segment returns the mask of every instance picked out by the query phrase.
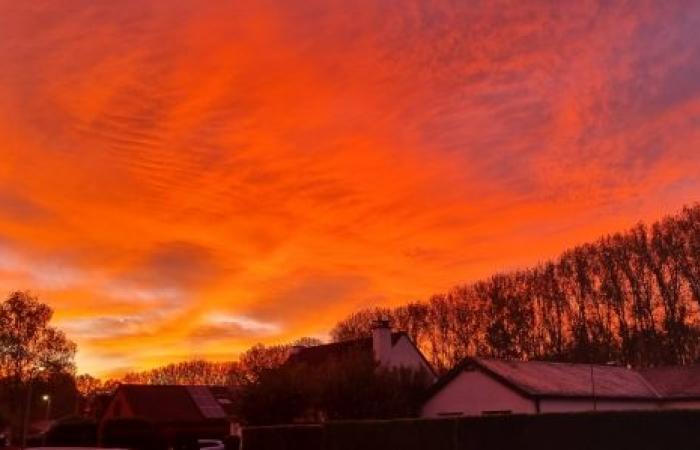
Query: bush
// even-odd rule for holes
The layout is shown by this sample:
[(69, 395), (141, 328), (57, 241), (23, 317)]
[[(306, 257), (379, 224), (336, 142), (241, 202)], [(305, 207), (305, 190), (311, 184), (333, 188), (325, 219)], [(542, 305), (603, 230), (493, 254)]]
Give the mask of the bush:
[(240, 450), (241, 444), (241, 440), (239, 436), (227, 436), (224, 440), (225, 450)]
[(409, 419), (405, 420), (361, 421), (327, 423), (325, 427), (326, 450), (339, 450), (370, 449), (377, 448), (377, 443), (381, 443), (386, 449), (417, 450), (453, 450), (454, 440), (455, 420), (438, 420)]
[(94, 420), (80, 417), (69, 417), (58, 421), (51, 426), (46, 435), (44, 445), (50, 447), (93, 447), (97, 446), (97, 425)]
[(500, 450), (507, 449), (530, 450), (654, 450), (663, 449), (688, 450), (700, 448), (700, 411), (640, 411), (498, 416), (443, 419), (426, 419), (338, 422), (332, 422), (316, 426), (282, 426), (243, 428), (243, 450), (384, 450), (388, 449), (407, 450)]
[(323, 428), (319, 425), (291, 425), (287, 426), (253, 427), (243, 429), (242, 444), (243, 450), (321, 450), (324, 448), (323, 443)]
[(102, 424), (99, 441), (101, 447), (105, 447), (128, 448), (134, 450), (157, 450), (166, 449), (167, 447), (163, 438), (158, 432), (152, 423), (144, 419), (132, 418), (116, 418), (105, 420)]

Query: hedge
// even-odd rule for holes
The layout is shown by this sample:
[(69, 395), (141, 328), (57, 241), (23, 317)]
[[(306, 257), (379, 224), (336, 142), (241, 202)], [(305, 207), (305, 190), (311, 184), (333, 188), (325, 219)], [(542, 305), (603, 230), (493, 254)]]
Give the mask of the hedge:
[(453, 450), (456, 425), (456, 420), (426, 420), (417, 419), (409, 420), (361, 421), (328, 423), (325, 428), (325, 446), (323, 450), (342, 450), (371, 449), (377, 447), (376, 443), (381, 442), (384, 450), (389, 449), (414, 450)]
[(319, 425), (293, 425), (291, 426), (270, 426), (247, 428), (243, 429), (242, 443), (241, 450), (266, 450), (270, 449), (279, 450), (324, 450), (323, 427)]
[(444, 419), (424, 419), (373, 421), (333, 422), (312, 426), (286, 426), (243, 428), (242, 450), (486, 450), (561, 450), (656, 450), (665, 448), (677, 450), (700, 449), (700, 411), (677, 411), (639, 411), (471, 417)]
[(93, 447), (97, 446), (97, 423), (91, 419), (79, 417), (71, 417), (57, 420), (47, 432), (44, 441), (44, 445), (48, 447)]
[(164, 439), (153, 424), (147, 420), (135, 418), (116, 418), (114, 419), (107, 419), (102, 422), (99, 435), (100, 447), (127, 448), (134, 450), (166, 450), (167, 446)]

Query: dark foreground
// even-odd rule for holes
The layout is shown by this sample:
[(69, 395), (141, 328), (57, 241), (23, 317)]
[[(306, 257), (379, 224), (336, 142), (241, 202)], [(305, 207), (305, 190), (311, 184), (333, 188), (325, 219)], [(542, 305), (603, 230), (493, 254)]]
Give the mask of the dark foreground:
[(257, 427), (247, 428), (243, 430), (243, 450), (491, 450), (623, 450), (700, 449), (700, 411), (671, 411), (524, 415), (379, 421), (333, 422), (321, 425)]

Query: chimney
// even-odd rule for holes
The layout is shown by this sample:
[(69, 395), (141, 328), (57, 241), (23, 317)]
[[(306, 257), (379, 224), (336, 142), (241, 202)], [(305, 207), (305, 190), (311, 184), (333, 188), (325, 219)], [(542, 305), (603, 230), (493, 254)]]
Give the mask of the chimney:
[(373, 350), (375, 361), (379, 363), (379, 365), (387, 367), (390, 365), (391, 359), (392, 344), (391, 329), (389, 325), (389, 321), (385, 319), (380, 319), (373, 322), (372, 331), (372, 336)]

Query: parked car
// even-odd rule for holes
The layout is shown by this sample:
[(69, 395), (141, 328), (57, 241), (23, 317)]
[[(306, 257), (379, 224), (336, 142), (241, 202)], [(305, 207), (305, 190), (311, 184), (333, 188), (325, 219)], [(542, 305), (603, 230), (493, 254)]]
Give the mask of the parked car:
[(202, 439), (198, 440), (199, 450), (226, 450), (223, 442), (219, 440), (207, 439)]

